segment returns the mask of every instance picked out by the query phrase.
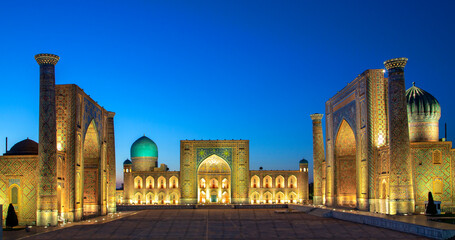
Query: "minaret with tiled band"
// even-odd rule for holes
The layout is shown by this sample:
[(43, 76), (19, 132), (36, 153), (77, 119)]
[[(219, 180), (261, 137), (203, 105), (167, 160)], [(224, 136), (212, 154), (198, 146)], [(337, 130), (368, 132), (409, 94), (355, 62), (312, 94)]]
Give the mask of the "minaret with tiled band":
[(318, 205), (323, 205), (323, 196), (322, 191), (323, 187), (322, 174), (322, 166), (325, 158), (324, 155), (324, 147), (322, 127), (322, 122), (323, 114), (311, 114), (310, 116), (312, 120), (313, 126), (313, 169), (314, 185), (313, 204)]
[(388, 71), (388, 110), (389, 140), (390, 160), (389, 207), (391, 215), (413, 213), (415, 207), (412, 172), (412, 166), (410, 156), (410, 148), (409, 131), (407, 109), (407, 104), (405, 96), (405, 90), (404, 68), (407, 62), (408, 58), (396, 58), (383, 62)]
[(59, 56), (51, 54), (38, 54), (34, 57), (40, 67), (40, 86), (39, 119), (39, 147), (38, 152), (39, 156), (38, 165), (39, 185), (37, 189), (37, 226), (44, 226), (48, 225), (57, 226), (58, 216), (57, 187), (57, 155), (56, 132), (56, 111), (55, 88), (55, 66), (59, 60)]

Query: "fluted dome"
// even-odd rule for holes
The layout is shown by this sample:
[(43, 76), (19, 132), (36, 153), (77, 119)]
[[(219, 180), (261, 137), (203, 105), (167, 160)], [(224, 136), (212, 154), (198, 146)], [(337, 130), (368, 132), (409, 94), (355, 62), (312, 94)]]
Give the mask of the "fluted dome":
[(410, 122), (430, 120), (439, 120), (441, 114), (441, 110), (440, 105), (436, 98), (429, 93), (415, 86), (415, 83), (413, 83), (413, 86), (406, 91), (407, 109), (408, 115), (408, 119)]
[(128, 159), (126, 159), (123, 164), (124, 165), (130, 165), (133, 163)]
[(407, 109), (409, 129), (409, 137), (411, 142), (418, 142), (439, 141), (439, 120), (441, 116), (441, 110), (439, 102), (429, 93), (415, 86), (413, 82), (413, 86), (406, 91)]
[(299, 161), (299, 164), (308, 164), (308, 161), (305, 159), (303, 159)]
[(38, 155), (38, 143), (28, 138), (15, 144), (10, 150), (11, 151), (7, 151), (4, 155)]
[(154, 141), (149, 138), (145, 136), (143, 136), (135, 141), (132, 145), (131, 148), (131, 158), (140, 157), (158, 157), (158, 151), (157, 146)]

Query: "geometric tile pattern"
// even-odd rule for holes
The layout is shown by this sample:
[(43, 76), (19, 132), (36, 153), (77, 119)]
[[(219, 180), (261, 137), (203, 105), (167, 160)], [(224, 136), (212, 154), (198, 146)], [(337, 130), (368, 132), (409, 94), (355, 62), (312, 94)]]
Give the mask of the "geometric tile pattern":
[[(38, 192), (38, 197), (37, 201), (38, 205), (38, 210), (45, 211), (52, 211), (57, 210), (57, 203), (56, 199), (57, 191), (57, 178), (56, 174), (57, 170), (57, 153), (56, 149), (57, 145), (56, 138), (56, 123), (55, 70), (54, 64), (44, 63), (40, 65), (40, 93), (39, 116), (39, 158), (38, 167), (39, 171)], [(38, 222), (41, 218), (38, 215)]]
[[(91, 186), (99, 184), (99, 178), (104, 180), (101, 196), (106, 200), (100, 203), (101, 209), (105, 209), (106, 204), (110, 204), (110, 212), (115, 211), (115, 161), (113, 125), (109, 126), (110, 135), (105, 134), (103, 130), (108, 118), (113, 122), (113, 113), (108, 114), (106, 110), (98, 105), (75, 84), (55, 85), (55, 65), (60, 57), (50, 54), (39, 54), (34, 57), (40, 66), (39, 134), (38, 156), (0, 156), (0, 203), (7, 203), (9, 199), (8, 184), (11, 179), (19, 180), (19, 221), (28, 221), (29, 225), (36, 221), (42, 225), (49, 223), (56, 225), (57, 211), (62, 211), (63, 216), (70, 221), (80, 220), (82, 206), (80, 196), (77, 200), (75, 193), (83, 191), (84, 180), (89, 188), (99, 191)], [(90, 168), (90, 160), (99, 158), (92, 162), (102, 163), (96, 173), (91, 172), (87, 173), (87, 179), (84, 179), (82, 171), (84, 167), (81, 161), (84, 152), (83, 145), (84, 135), (93, 119), (94, 132), (95, 137), (87, 140), (87, 148), (85, 152), (88, 160), (87, 169)], [(90, 192), (90, 198), (99, 196)], [(78, 176), (79, 184), (75, 183), (76, 175)], [(102, 149), (99, 143), (106, 143)], [(108, 185), (108, 180), (114, 184)], [(109, 164), (105, 163), (109, 157)], [(106, 155), (106, 149), (110, 151)], [(103, 157), (103, 161), (98, 160)]]
[(197, 160), (197, 164), (196, 166), (198, 167), (200, 163), (208, 157), (212, 155), (216, 155), (220, 157), (226, 161), (229, 165), (230, 166), (232, 166), (232, 148), (197, 148), (196, 150)]
[[(451, 156), (450, 148), (447, 148), (447, 144), (428, 143), (426, 144), (420, 143), (422, 144), (413, 144), (411, 150), (411, 154), (413, 162), (413, 168), (415, 180), (415, 189), (416, 203), (423, 206), (423, 202), (428, 200), (428, 192), (432, 192), (435, 201), (450, 202), (451, 204), (453, 200), (452, 195), (452, 182), (451, 161), (450, 154)], [(442, 179), (443, 190), (441, 194), (436, 193), (433, 188), (433, 183), (438, 179)], [(434, 164), (433, 159), (433, 153), (436, 151), (443, 153), (441, 164)]]
[(186, 141), (181, 141), (181, 152), (180, 163), (181, 169), (180, 174), (181, 196), (182, 203), (196, 203), (198, 194), (197, 189), (197, 169), (199, 164), (208, 157), (214, 154), (225, 160), (230, 166), (232, 170), (230, 178), (231, 180), (231, 199), (232, 203), (248, 203), (249, 177), (248, 140), (236, 140), (192, 141), (184, 140)]
[[(36, 168), (38, 161), (38, 157), (35, 155), (31, 156), (0, 156), (0, 167), (1, 171), (0, 178), (0, 204), (7, 206), (11, 201), (8, 197), (10, 196), (9, 187), (13, 184), (19, 186), (20, 202), (15, 206), (18, 216), (19, 224), (30, 224), (36, 221), (36, 211), (37, 191), (36, 187), (38, 178)], [(3, 207), (3, 216), (7, 216), (7, 207)], [(14, 175), (10, 174), (14, 172)]]
[(338, 199), (343, 199), (349, 195), (349, 200), (345, 201), (341, 200), (340, 205), (346, 205), (355, 204), (356, 194), (356, 186), (357, 188), (356, 179), (356, 142), (354, 134), (351, 128), (347, 122), (343, 120), (337, 134), (335, 145), (335, 152), (337, 175), (336, 183), (337, 187), (337, 196), (341, 198)]
[(314, 186), (313, 203), (316, 205), (320, 205), (323, 203), (322, 200), (322, 165), (325, 160), (324, 151), (324, 146), (322, 126), (322, 120), (323, 114), (312, 114), (311, 117), (313, 125), (313, 170)]
[(405, 64), (405, 60), (401, 67), (393, 68), (389, 68), (389, 77), (388, 92), (389, 96), (388, 103), (388, 109), (390, 160), (390, 172), (389, 185), (390, 199), (396, 199), (404, 202), (406, 204), (397, 204), (396, 207), (391, 206), (391, 212), (406, 213), (413, 212), (414, 208), (412, 199), (414, 198), (412, 179), (412, 167), (410, 157), (408, 118), (407, 113), (407, 105), (405, 97), (405, 86), (403, 69)]

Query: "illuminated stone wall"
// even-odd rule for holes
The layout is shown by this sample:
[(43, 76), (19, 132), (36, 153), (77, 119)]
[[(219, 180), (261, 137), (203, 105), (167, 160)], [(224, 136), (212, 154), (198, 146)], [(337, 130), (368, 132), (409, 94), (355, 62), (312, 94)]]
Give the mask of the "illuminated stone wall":
[(129, 202), (123, 202), (126, 204), (180, 204), (179, 171), (165, 171), (163, 172), (133, 172), (132, 175), (133, 183), (132, 190), (132, 196), (129, 200)]
[[(327, 176), (322, 180), (326, 182), (326, 188), (323, 194), (325, 204), (329, 206), (354, 206), (354, 202), (356, 207), (363, 210), (372, 210), (377, 203), (377, 188), (379, 176), (376, 172), (378, 148), (388, 143), (387, 110), (387, 81), (384, 77), (384, 69), (371, 69), (362, 73), (344, 88), (326, 102), (326, 143), (327, 151), (326, 162), (322, 172)], [(342, 137), (346, 129), (351, 129), (353, 136), (347, 137)], [(354, 201), (352, 197), (354, 192), (356, 196)]]
[(424, 212), (424, 202), (428, 200), (428, 192), (432, 192), (435, 201), (441, 201), (442, 211), (454, 211), (454, 191), (453, 187), (454, 175), (454, 162), (453, 164), (454, 151), (452, 148), (452, 142), (417, 142), (415, 143), (411, 143), (411, 157), (413, 166), (414, 178), (414, 186), (416, 206), (416, 212)]
[(338, 205), (355, 207), (356, 205), (356, 143), (354, 134), (352, 129), (346, 121), (343, 121), (340, 127), (336, 138), (335, 147), (335, 154), (337, 170), (336, 174), (337, 188), (337, 201)]
[[(37, 199), (37, 190), (38, 178), (37, 171), (38, 155), (17, 155), (15, 156), (0, 156), (0, 202), (3, 206), (3, 225), (4, 227), (9, 203), (13, 202), (16, 212), (18, 216), (19, 224), (23, 225), (27, 224), (34, 225), (36, 221), (36, 213), (37, 207), (36, 203)], [(12, 187), (16, 187), (18, 191), (18, 195), (15, 204), (12, 200)]]
[(313, 204), (318, 205), (323, 205), (323, 192), (325, 189), (323, 178), (323, 167), (325, 160), (324, 143), (322, 127), (322, 120), (323, 114), (314, 114), (310, 115), (312, 120), (313, 126), (313, 173), (314, 185)]
[[(218, 204), (228, 203), (237, 204), (287, 203), (308, 202), (308, 163), (299, 164), (300, 169), (296, 171), (266, 171), (249, 171), (249, 140), (207, 140), (193, 141), (183, 140), (181, 144), (181, 171), (168, 171), (156, 168), (152, 171), (134, 171), (131, 164), (124, 164), (124, 190), (118, 192), (116, 199), (123, 204), (207, 204), (211, 203)], [(267, 181), (267, 186), (262, 183)], [(253, 183), (255, 178), (257, 183)]]
[(304, 179), (303, 172), (307, 173), (309, 169), (302, 169), (302, 171), (266, 170), (250, 171), (251, 180), (250, 178), (249, 199), (251, 204), (293, 203), (306, 203), (308, 200), (307, 191), (308, 193), (308, 179)]
[(199, 141), (181, 140), (181, 158), (180, 163), (181, 169), (180, 174), (182, 203), (197, 203), (198, 197), (198, 189), (197, 170), (200, 164), (207, 158), (213, 155), (215, 155), (225, 160), (231, 169), (231, 197), (231, 203), (248, 203), (249, 168), (249, 140), (219, 140)]
[[(65, 177), (62, 178), (63, 194), (65, 203), (63, 211), (64, 217), (70, 220), (75, 221), (81, 220), (84, 215), (103, 215), (107, 213), (109, 203), (111, 211), (115, 211), (115, 188), (109, 185), (115, 185), (115, 164), (115, 156), (112, 151), (115, 151), (113, 128), (113, 113), (107, 111), (99, 105), (92, 99), (80, 88), (76, 85), (72, 84), (56, 86), (57, 96), (57, 124), (58, 128), (57, 133), (57, 146), (61, 152), (66, 154), (66, 160)], [(68, 189), (76, 189), (73, 191)]]
[[(24, 223), (41, 225), (57, 225), (57, 219), (62, 218), (68, 221), (77, 221), (82, 219), (84, 206), (84, 184), (86, 190), (94, 192), (90, 194), (90, 201), (94, 200), (98, 210), (94, 215), (107, 214), (107, 206), (110, 205), (110, 212), (115, 211), (115, 153), (113, 127), (113, 113), (107, 111), (100, 106), (77, 86), (73, 84), (61, 85), (55, 85), (54, 66), (60, 57), (50, 54), (39, 54), (34, 57), (40, 66), (40, 124), (39, 134), (40, 138), (38, 155), (30, 156), (3, 156), (0, 164), (5, 164), (0, 175), (0, 179), (8, 179), (21, 171), (21, 175), (13, 180), (21, 185), (19, 189), (19, 201), (18, 206), (20, 211), (19, 222)], [(11, 200), (6, 193), (2, 196), (0, 192), (0, 201), (7, 206)], [(30, 164), (21, 161), (11, 162), (15, 157), (30, 159)], [(85, 139), (88, 131), (89, 138)], [(87, 148), (83, 147), (85, 141)], [(88, 126), (93, 126), (90, 131)], [(90, 187), (95, 183), (95, 188)], [(31, 165), (31, 159), (35, 160)]]
[[(436, 128), (420, 128), (413, 125), (416, 121), (407, 119), (404, 85), (404, 71), (405, 59), (395, 59), (385, 63), (389, 71), (389, 76), (392, 80), (384, 78), (384, 69), (368, 70), (360, 75), (326, 102), (326, 140), (327, 152), (326, 161), (322, 168), (322, 180), (326, 182), (326, 188), (322, 194), (324, 203), (329, 206), (348, 205), (343, 203), (342, 194), (355, 192), (351, 184), (355, 182), (357, 200), (356, 207), (363, 210), (389, 214), (401, 214), (414, 212), (414, 205), (416, 212), (422, 212), (424, 204), (428, 197), (428, 192), (432, 192), (436, 200), (442, 201), (442, 210), (454, 212), (454, 201), (453, 197), (455, 193), (453, 182), (455, 171), (453, 159), (455, 151), (451, 142), (437, 141)], [(408, 130), (408, 126), (425, 134), (432, 137), (427, 139), (421, 137), (415, 132)], [(352, 155), (355, 155), (355, 162), (346, 162)], [(411, 138), (422, 142), (408, 142)], [(438, 120), (440, 112), (435, 112)], [(352, 129), (352, 135), (348, 129)]]

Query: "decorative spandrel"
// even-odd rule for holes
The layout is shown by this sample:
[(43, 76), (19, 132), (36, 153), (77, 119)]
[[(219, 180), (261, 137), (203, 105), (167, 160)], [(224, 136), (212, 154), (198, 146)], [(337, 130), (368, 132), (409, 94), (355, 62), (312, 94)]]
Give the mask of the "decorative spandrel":
[(200, 163), (208, 157), (212, 155), (216, 155), (225, 160), (229, 165), (232, 169), (232, 148), (197, 148), (196, 151), (197, 160), (197, 164), (196, 167), (199, 167)]
[(103, 128), (102, 113), (100, 109), (94, 104), (89, 100), (86, 98), (84, 98), (84, 120), (85, 124), (84, 129), (84, 135), (92, 121), (93, 120), (97, 126), (98, 136), (102, 136), (101, 131)]

